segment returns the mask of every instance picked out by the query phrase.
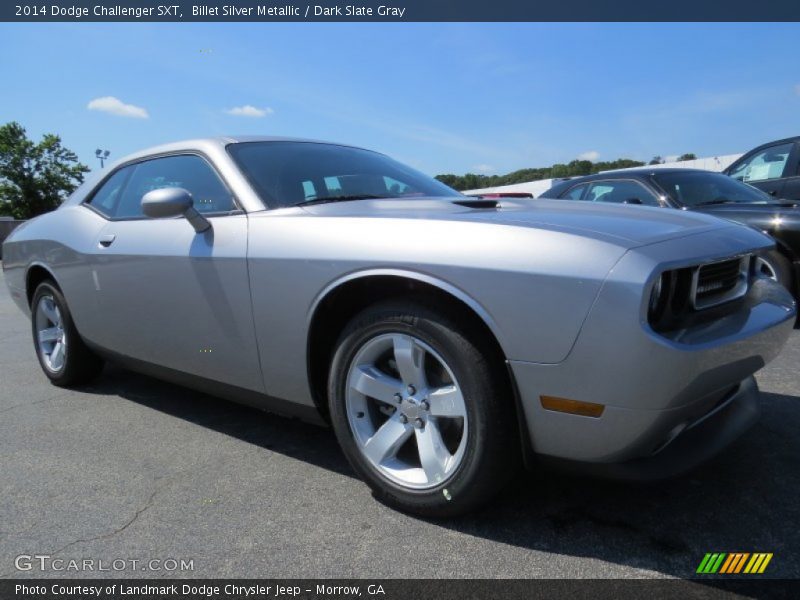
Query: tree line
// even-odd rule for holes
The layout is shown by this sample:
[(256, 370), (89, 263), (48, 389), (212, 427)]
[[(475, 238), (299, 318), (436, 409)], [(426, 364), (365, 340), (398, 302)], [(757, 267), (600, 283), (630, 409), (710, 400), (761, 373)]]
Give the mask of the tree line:
[[(574, 160), (566, 164), (559, 163), (548, 167), (522, 169), (503, 175), (485, 175), (470, 173), (464, 175), (444, 174), (437, 175), (436, 179), (459, 191), (500, 186), (546, 179), (575, 177), (593, 174), (603, 171), (644, 166), (644, 162), (625, 158), (621, 158), (613, 161), (604, 161), (594, 162), (587, 160)], [(697, 159), (693, 153), (687, 153), (679, 156), (678, 161)], [(657, 156), (647, 163), (651, 165), (664, 163), (665, 159)]]

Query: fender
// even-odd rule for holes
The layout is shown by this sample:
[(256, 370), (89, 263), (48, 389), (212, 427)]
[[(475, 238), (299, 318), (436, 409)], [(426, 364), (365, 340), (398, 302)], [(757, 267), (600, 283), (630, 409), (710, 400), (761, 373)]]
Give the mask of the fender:
[(489, 329), (505, 353), (506, 345), (500, 333), (500, 328), (484, 307), (472, 297), (459, 288), (445, 281), (422, 272), (409, 269), (369, 268), (348, 273), (334, 280), (327, 285), (323, 289), (314, 299), (306, 317), (306, 327), (310, 332), (312, 321), (319, 305), (328, 295), (344, 284), (359, 279), (375, 276), (391, 276), (415, 280), (437, 288), (460, 300), (474, 311)]
[(24, 274), (20, 281), (22, 285), (18, 288), (15, 286), (11, 287), (11, 294), (13, 299), (26, 315), (30, 317), (30, 300), (33, 294), (34, 289), (30, 287), (30, 281), (31, 271), (36, 268), (44, 270), (60, 289), (62, 289), (58, 279), (53, 271), (51, 267), (38, 260), (29, 263), (24, 269)]

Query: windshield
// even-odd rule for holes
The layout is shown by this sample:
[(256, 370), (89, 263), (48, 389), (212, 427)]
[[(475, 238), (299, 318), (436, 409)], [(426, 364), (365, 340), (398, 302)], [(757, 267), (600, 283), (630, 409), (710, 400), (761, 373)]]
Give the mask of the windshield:
[(376, 152), (336, 145), (310, 142), (252, 142), (232, 144), (227, 148), (230, 154), (248, 178), (256, 191), (270, 208), (288, 207), (303, 204), (374, 198), (407, 198), (436, 196), (461, 197), (459, 193), (440, 182)]
[(680, 205), (692, 207), (701, 205), (735, 203), (759, 203), (764, 204), (773, 202), (772, 198), (760, 190), (722, 174), (698, 171), (699, 172), (680, 172), (658, 173), (653, 174), (653, 179)]

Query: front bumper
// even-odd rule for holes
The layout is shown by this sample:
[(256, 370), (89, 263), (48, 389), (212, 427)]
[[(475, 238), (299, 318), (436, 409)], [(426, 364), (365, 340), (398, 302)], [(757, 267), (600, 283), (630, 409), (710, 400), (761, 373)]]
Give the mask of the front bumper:
[[(594, 465), (600, 471), (640, 478), (669, 476), (687, 470), (723, 449), (755, 421), (758, 415), (758, 391), (752, 376), (778, 354), (793, 329), (797, 309), (790, 294), (777, 283), (762, 279), (756, 280), (745, 298), (714, 319), (668, 334), (655, 333), (647, 324), (646, 309), (641, 306), (642, 293), (635, 283), (644, 277), (642, 271), (661, 261), (654, 247), (651, 262), (633, 253), (622, 259), (600, 293), (568, 357), (557, 365), (509, 360), (533, 451), (544, 457)], [(603, 405), (601, 416), (583, 416), (542, 408), (542, 395)], [(674, 246), (664, 245), (663, 253), (676, 253)]]
[(610, 463), (586, 463), (548, 457), (544, 461), (562, 469), (621, 480), (630, 480), (644, 482), (664, 479), (680, 475), (717, 455), (756, 423), (760, 415), (760, 393), (753, 377), (749, 377), (740, 384), (711, 411), (666, 441), (650, 455), (622, 462)]

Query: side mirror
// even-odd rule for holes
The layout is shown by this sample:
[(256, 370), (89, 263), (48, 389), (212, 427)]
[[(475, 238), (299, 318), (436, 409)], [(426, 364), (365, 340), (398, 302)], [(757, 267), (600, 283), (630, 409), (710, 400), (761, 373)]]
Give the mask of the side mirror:
[(211, 228), (211, 223), (194, 208), (192, 194), (183, 188), (162, 188), (148, 192), (142, 197), (141, 204), (144, 215), (153, 218), (163, 218), (184, 216), (194, 228), (196, 232), (201, 233)]
[(638, 198), (631, 198), (627, 199), (623, 202), (624, 204), (641, 205), (643, 204), (641, 200)]

